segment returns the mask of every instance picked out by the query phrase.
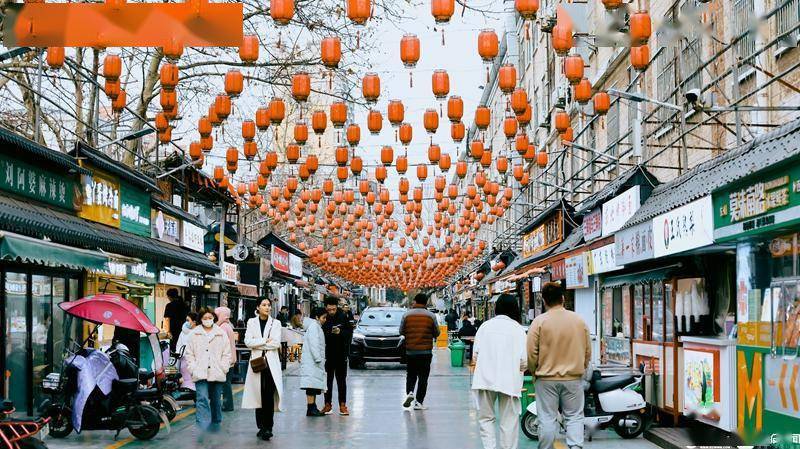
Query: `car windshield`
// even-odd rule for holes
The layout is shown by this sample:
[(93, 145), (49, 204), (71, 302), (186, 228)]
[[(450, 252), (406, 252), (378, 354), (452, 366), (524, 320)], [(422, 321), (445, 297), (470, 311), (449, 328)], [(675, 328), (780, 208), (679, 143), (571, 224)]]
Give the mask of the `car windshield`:
[(399, 326), (404, 312), (397, 310), (374, 310), (364, 312), (360, 320), (360, 325), (367, 326)]

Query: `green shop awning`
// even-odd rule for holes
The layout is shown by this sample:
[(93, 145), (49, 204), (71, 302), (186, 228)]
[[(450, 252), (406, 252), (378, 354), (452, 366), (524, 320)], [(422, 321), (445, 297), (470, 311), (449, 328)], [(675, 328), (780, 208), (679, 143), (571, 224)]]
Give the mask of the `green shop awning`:
[(71, 247), (0, 230), (0, 259), (45, 265), (52, 267), (63, 267), (75, 269), (105, 270), (109, 257), (98, 252)]
[(680, 264), (674, 264), (674, 265), (633, 273), (607, 277), (602, 281), (602, 288), (611, 288), (626, 285), (642, 284), (650, 282), (663, 280), (669, 278), (676, 269), (680, 268)]

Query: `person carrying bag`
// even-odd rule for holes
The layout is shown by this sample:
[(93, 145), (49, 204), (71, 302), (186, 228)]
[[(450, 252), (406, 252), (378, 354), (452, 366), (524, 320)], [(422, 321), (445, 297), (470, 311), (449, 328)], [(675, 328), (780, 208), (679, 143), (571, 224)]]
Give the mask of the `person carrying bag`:
[(282, 373), (279, 352), (281, 345), (282, 327), (280, 322), (270, 316), (271, 302), (270, 298), (263, 298), (257, 308), (257, 316), (248, 320), (245, 335), (244, 343), (251, 351), (250, 361), (246, 378), (242, 404), (242, 409), (255, 409), (256, 424), (259, 430), (257, 436), (263, 440), (271, 440), (273, 433), (274, 411), (281, 411), (281, 399), (283, 391)]

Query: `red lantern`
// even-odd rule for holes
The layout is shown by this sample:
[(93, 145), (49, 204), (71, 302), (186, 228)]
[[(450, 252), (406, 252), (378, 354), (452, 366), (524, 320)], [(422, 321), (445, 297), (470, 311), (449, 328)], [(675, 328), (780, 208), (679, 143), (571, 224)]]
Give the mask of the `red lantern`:
[(404, 106), (401, 100), (390, 100), (387, 110), (388, 119), (393, 127), (398, 127), (402, 122), (404, 118)]
[(579, 55), (571, 55), (564, 58), (563, 65), (564, 73), (570, 84), (575, 85), (583, 78), (584, 72), (584, 63), (582, 57)]
[(451, 166), (451, 158), (450, 154), (446, 153), (442, 153), (439, 159), (439, 167), (442, 172), (448, 172)]
[(591, 82), (586, 78), (582, 78), (581, 81), (574, 86), (574, 97), (577, 102), (581, 104), (586, 104), (592, 97), (592, 89)]
[(460, 122), (463, 116), (463, 101), (460, 96), (452, 95), (448, 100), (447, 107), (448, 117), (452, 123)]
[(560, 134), (560, 137), (562, 141), (562, 143), (569, 143), (573, 141), (574, 137), (574, 134), (573, 129), (570, 125), (564, 132)]
[(428, 169), (427, 165), (423, 164), (419, 164), (421, 165), (417, 165), (417, 176), (420, 181), (425, 181), (428, 175)]
[(421, 52), (420, 47), (420, 39), (414, 34), (405, 34), (402, 38), (400, 44), (400, 50), (401, 60), (406, 68), (414, 68), (419, 60)]
[(385, 166), (391, 165), (394, 158), (393, 148), (389, 146), (383, 146), (381, 150), (381, 161)]
[(638, 11), (630, 16), (629, 23), (631, 45), (636, 46), (640, 46), (646, 44), (651, 34), (651, 19), (649, 13), (646, 11)]
[(517, 88), (511, 95), (510, 101), (513, 112), (518, 115), (523, 114), (528, 106), (528, 99), (526, 91), (522, 88)]
[(164, 113), (156, 113), (154, 123), (155, 127), (158, 132), (164, 132), (169, 126), (169, 122)]
[(516, 118), (520, 126), (524, 127), (528, 125), (532, 118), (532, 109), (530, 103), (527, 102), (525, 110), (522, 114), (516, 114)]
[(446, 70), (438, 69), (433, 72), (432, 79), (432, 90), (434, 95), (436, 99), (441, 100), (445, 99), (449, 93), (450, 89), (449, 75)]
[(304, 145), (308, 140), (309, 132), (307, 123), (304, 121), (299, 121), (295, 123), (293, 135), (295, 142), (300, 145)]
[(228, 147), (226, 154), (226, 163), (227, 169), (231, 174), (236, 172), (238, 165), (238, 150), (234, 147)]
[(380, 80), (379, 76), (375, 73), (367, 73), (364, 77), (362, 81), (362, 93), (367, 103), (373, 104), (376, 103), (380, 95)]
[(411, 125), (407, 123), (402, 123), (398, 131), (399, 139), (403, 145), (407, 146), (411, 142), (413, 135), (413, 129)]
[(347, 14), (349, 19), (355, 24), (361, 26), (365, 25), (371, 16), (371, 0), (347, 0)]
[(402, 175), (406, 173), (408, 169), (408, 160), (407, 156), (401, 155), (397, 157), (396, 162), (396, 169), (397, 173)]
[(214, 109), (217, 117), (224, 121), (230, 114), (231, 112), (231, 101), (229, 96), (225, 95), (219, 95), (215, 98)]
[(243, 140), (247, 141), (251, 141), (255, 138), (256, 128), (255, 123), (251, 120), (244, 120), (241, 124)]
[(557, 111), (555, 114), (554, 125), (557, 132), (561, 133), (565, 132), (570, 125), (570, 121), (569, 114), (564, 111)]
[(539, 0), (515, 0), (515, 7), (517, 11), (523, 19), (528, 20), (532, 20), (536, 18), (536, 15), (539, 8)]
[(384, 166), (379, 166), (375, 168), (375, 178), (379, 183), (383, 183), (387, 177), (387, 168)]
[(552, 46), (557, 55), (561, 56), (565, 56), (573, 46), (573, 36), (571, 26), (565, 23), (559, 23), (552, 28)]
[(546, 168), (546, 167), (548, 163), (548, 155), (546, 151), (542, 150), (537, 153), (536, 158), (536, 162), (538, 167), (542, 169)]
[(65, 59), (65, 51), (64, 47), (47, 47), (47, 56), (46, 60), (48, 65), (51, 69), (59, 69), (63, 66)]
[(455, 5), (455, 0), (431, 0), (431, 13), (435, 20), (436, 24), (445, 24), (449, 22), (451, 18), (454, 13)]
[(247, 64), (251, 64), (255, 63), (258, 59), (259, 55), (259, 43), (257, 35), (245, 35), (243, 38), (242, 45), (239, 46), (239, 56), (241, 61)]
[(243, 151), (245, 158), (249, 161), (253, 160), (257, 154), (257, 144), (253, 141), (246, 141), (243, 145)]
[(160, 71), (160, 82), (163, 90), (173, 90), (178, 83), (179, 78), (179, 74), (178, 65), (171, 63), (166, 63), (161, 66)]
[(646, 70), (650, 60), (649, 46), (645, 44), (637, 47), (630, 47), (630, 61), (631, 65), (634, 69), (638, 71), (642, 71)]
[(517, 152), (522, 157), (527, 151), (530, 143), (526, 134), (518, 134), (515, 139), (515, 148)]
[(477, 128), (482, 131), (486, 130), (490, 124), (491, 120), (491, 110), (486, 106), (479, 106), (476, 108), (474, 122)]
[(368, 114), (367, 121), (369, 131), (373, 135), (378, 135), (382, 128), (383, 118), (381, 113), (377, 110), (371, 109)]
[(595, 113), (601, 115), (605, 115), (610, 108), (610, 98), (607, 92), (602, 91), (596, 93), (593, 98), (593, 104)]
[(497, 56), (499, 52), (499, 40), (495, 31), (491, 29), (483, 29), (478, 36), (478, 52), (484, 63), (491, 64)]
[(112, 100), (116, 99), (119, 95), (121, 91), (121, 85), (119, 79), (115, 80), (106, 80), (105, 82), (104, 91), (107, 96)]
[(518, 124), (517, 120), (515, 116), (509, 116), (504, 119), (503, 126), (504, 133), (507, 139), (507, 140), (511, 140), (516, 136), (518, 128)]
[(353, 156), (353, 157), (350, 162), (350, 169), (354, 176), (359, 176), (361, 173), (363, 169), (363, 161), (361, 157), (357, 156)]
[(623, 4), (622, 0), (602, 0), (602, 2), (606, 10), (613, 10), (618, 8)]
[(277, 25), (282, 26), (288, 25), (293, 17), (295, 12), (295, 4), (294, 0), (270, 0), (270, 14), (273, 20)]
[(294, 143), (286, 145), (286, 160), (291, 164), (296, 164), (300, 157), (300, 146)]
[(104, 59), (103, 68), (103, 76), (107, 79), (105, 80), (114, 81), (118, 80), (121, 74), (121, 66), (122, 64), (120, 56), (115, 54), (107, 54)]
[(479, 140), (473, 140), (470, 144), (470, 155), (473, 159), (477, 160), (481, 160), (483, 156), (485, 151), (483, 142)]
[(271, 123), (275, 125), (280, 125), (285, 117), (285, 103), (281, 98), (273, 97), (269, 104), (269, 114)]
[(189, 152), (190, 158), (194, 161), (200, 160), (203, 156), (203, 153), (202, 148), (200, 142), (195, 141), (190, 144)]
[(317, 135), (321, 135), (325, 132), (327, 125), (327, 116), (325, 112), (321, 110), (316, 110), (312, 115), (312, 128)]
[(278, 164), (278, 155), (275, 151), (271, 151), (266, 154), (264, 160), (268, 169), (271, 171), (275, 170)]
[(433, 144), (429, 145), (428, 154), (429, 161), (433, 164), (437, 164), (439, 161), (441, 157), (441, 149), (439, 145)]
[(439, 117), (438, 112), (434, 109), (427, 109), (424, 113), (423, 120), (424, 118), (424, 126), (429, 134), (434, 134), (438, 128), (439, 122)]
[(514, 91), (517, 81), (517, 72), (515, 66), (512, 64), (504, 64), (499, 68), (498, 75), (498, 85), (501, 91), (506, 94), (509, 94)]
[(458, 177), (462, 179), (466, 176), (468, 168), (467, 162), (465, 161), (458, 161), (456, 165), (456, 173)]
[(292, 85), (291, 89), (293, 98), (298, 102), (305, 102), (309, 98), (311, 90), (311, 82), (310, 75), (306, 72), (298, 72), (292, 76)]
[(318, 170), (319, 164), (318, 157), (312, 154), (307, 156), (306, 161), (306, 166), (308, 169), (310, 174), (312, 175)]
[(340, 146), (335, 149), (335, 159), (338, 166), (346, 166), (349, 158), (349, 152), (348, 147)]
[(324, 38), (321, 42), (321, 60), (326, 67), (330, 69), (334, 69), (338, 67), (341, 59), (341, 40), (336, 36)]
[(256, 110), (255, 116), (255, 120), (256, 126), (259, 131), (265, 131), (269, 128), (270, 122), (269, 109), (265, 107), (261, 107)]
[(351, 123), (348, 127), (346, 132), (347, 140), (350, 146), (354, 147), (358, 145), (360, 141), (361, 134), (359, 125), (355, 124), (356, 123)]
[(210, 136), (205, 136), (200, 138), (200, 144), (201, 148), (204, 153), (209, 153), (213, 148), (213, 138), (209, 135)]
[(231, 69), (226, 73), (224, 83), (226, 92), (231, 98), (235, 98), (239, 96), (243, 90), (243, 76), (241, 72), (235, 69)]
[(504, 156), (501, 156), (497, 158), (496, 163), (495, 161), (497, 171), (501, 174), (505, 174), (507, 172), (508, 168), (508, 162), (509, 164), (508, 158)]
[(125, 89), (121, 89), (116, 98), (112, 100), (112, 112), (118, 113), (122, 111), (125, 107), (127, 103), (127, 97)]
[(339, 129), (343, 128), (345, 123), (347, 119), (347, 105), (343, 102), (339, 101), (331, 104), (330, 109), (330, 117), (334, 128)]
[(464, 140), (465, 134), (465, 125), (461, 122), (451, 123), (451, 137), (454, 142), (459, 143)]

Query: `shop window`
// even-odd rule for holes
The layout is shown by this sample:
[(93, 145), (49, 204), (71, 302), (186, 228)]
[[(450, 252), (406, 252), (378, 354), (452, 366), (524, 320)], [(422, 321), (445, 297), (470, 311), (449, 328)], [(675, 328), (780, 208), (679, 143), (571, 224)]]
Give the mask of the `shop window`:
[(645, 316), (644, 295), (644, 289), (643, 285), (636, 285), (633, 287), (634, 303), (634, 308), (633, 312), (634, 322), (634, 331), (633, 338), (636, 340), (645, 340), (645, 329), (644, 320)]
[(671, 342), (674, 341), (675, 332), (674, 331), (674, 304), (672, 299), (673, 295), (672, 296), (673, 289), (671, 283), (663, 283), (664, 291), (663, 297), (665, 302), (665, 315), (666, 319), (664, 320), (665, 330), (665, 341)]
[[(65, 342), (64, 337), (64, 313), (58, 305), (58, 304), (67, 300), (65, 295), (67, 294), (66, 285), (66, 280), (63, 278), (53, 278), (52, 283), (52, 329), (51, 334), (52, 344), (51, 351), (53, 359), (53, 371), (59, 371), (62, 363), (62, 358)], [(72, 298), (69, 300), (74, 300), (79, 298)]]
[(46, 375), (53, 371), (52, 358), (53, 337), (52, 330), (52, 280), (50, 276), (33, 275), (31, 287), (32, 310), (31, 319), (32, 367), (32, 373), (34, 409), (38, 409), (41, 401), (45, 398), (41, 388), (42, 381)]
[(17, 410), (24, 411), (29, 409), (28, 392), (28, 386), (30, 377), (28, 373), (28, 355), (30, 351), (28, 346), (27, 289), (28, 278), (26, 274), (7, 272), (5, 276), (4, 288), (5, 292), (5, 370), (3, 391), (7, 399), (13, 402)]
[(793, 277), (798, 275), (798, 269), (797, 265), (798, 259), (798, 234), (789, 234), (791, 235), (781, 236), (773, 239), (769, 244), (769, 250), (771, 257), (771, 278), (784, 278)]
[(662, 342), (664, 341), (664, 287), (662, 282), (654, 282), (652, 285), (653, 322), (651, 339), (655, 341)]

